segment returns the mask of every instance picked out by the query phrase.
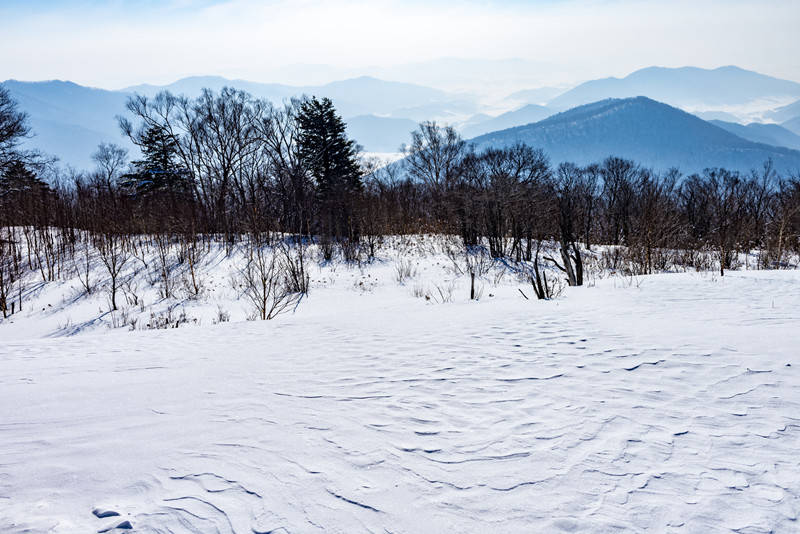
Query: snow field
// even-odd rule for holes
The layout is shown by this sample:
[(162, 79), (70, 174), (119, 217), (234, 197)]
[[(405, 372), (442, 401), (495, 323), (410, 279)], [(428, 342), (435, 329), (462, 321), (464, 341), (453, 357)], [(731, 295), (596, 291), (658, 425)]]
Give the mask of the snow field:
[[(567, 289), (561, 298), (549, 302), (525, 301), (517, 289), (529, 290), (512, 277), (483, 281), (484, 297), (469, 303), (465, 279), (449, 275), (448, 258), (433, 255), (417, 260), (417, 275), (403, 286), (396, 283), (392, 258), (363, 270), (330, 265), (312, 274), (313, 290), (296, 311), (271, 321), (210, 324), (219, 300), (185, 304), (200, 324), (153, 331), (109, 330), (94, 304), (57, 300), (68, 284), (40, 289), (38, 307), (50, 299), (57, 311), (32, 312), (0, 327), (0, 532), (94, 532), (129, 521), (135, 532), (696, 532), (797, 532), (800, 507), (800, 373), (797, 344), (800, 327), (800, 274), (795, 271), (729, 272), (724, 278), (702, 273), (661, 274), (632, 280), (616, 277), (597, 280), (594, 286)], [(446, 285), (454, 285), (452, 303), (414, 298), (415, 286)], [(35, 339), (56, 334), (65, 314), (71, 314), (80, 336)], [(238, 301), (233, 294), (222, 304), (234, 313)], [(99, 519), (93, 510), (120, 513)]]

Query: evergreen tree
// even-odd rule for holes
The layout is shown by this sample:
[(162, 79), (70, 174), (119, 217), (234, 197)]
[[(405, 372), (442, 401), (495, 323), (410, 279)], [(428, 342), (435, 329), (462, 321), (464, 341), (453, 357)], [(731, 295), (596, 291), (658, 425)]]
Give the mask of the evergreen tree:
[(134, 164), (141, 170), (154, 170), (167, 171), (176, 170), (176, 165), (177, 143), (174, 138), (161, 128), (155, 126), (151, 126), (142, 133), (137, 141), (142, 153), (145, 156), (143, 160), (134, 161)]
[(330, 99), (312, 97), (301, 104), (297, 119), (299, 130), (298, 148), (300, 157), (316, 183), (321, 212), (322, 232), (332, 236), (353, 238), (358, 234), (353, 215), (356, 197), (363, 187), (360, 168), (357, 158), (358, 148), (355, 142), (346, 138), (345, 123), (337, 113)]
[(357, 144), (347, 138), (344, 122), (336, 112), (332, 102), (327, 97), (320, 100), (314, 97), (302, 103), (297, 119), (300, 128), (299, 145), (300, 156), (316, 181), (320, 197), (325, 198), (345, 192), (353, 192), (360, 191), (362, 187), (361, 174), (357, 158)]
[(122, 176), (122, 185), (135, 194), (144, 195), (160, 192), (183, 195), (190, 194), (192, 187), (190, 173), (178, 166), (177, 140), (162, 128), (155, 126), (151, 126), (139, 134), (135, 141), (145, 158), (133, 162), (138, 172)]
[(42, 180), (22, 161), (14, 160), (7, 164), (5, 171), (0, 172), (0, 225), (4, 224), (6, 217), (15, 218), (18, 224), (31, 224), (36, 220), (48, 216), (45, 205), (54, 192), (47, 183)]
[(22, 161), (16, 160), (10, 162), (6, 170), (0, 176), (0, 197), (5, 197), (16, 194), (38, 194), (47, 193), (51, 191), (50, 187), (25, 165)]

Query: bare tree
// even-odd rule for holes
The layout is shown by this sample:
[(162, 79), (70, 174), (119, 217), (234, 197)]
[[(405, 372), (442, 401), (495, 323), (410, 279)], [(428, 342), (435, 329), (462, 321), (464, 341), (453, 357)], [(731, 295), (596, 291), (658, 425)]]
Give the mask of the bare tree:
[(278, 210), (278, 217), (281, 227), (291, 233), (306, 236), (310, 234), (314, 207), (314, 186), (311, 174), (305, 165), (299, 149), (298, 141), (300, 133), (296, 118), (303, 100), (293, 99), (278, 108), (269, 105), (266, 111), (256, 123), (259, 139), (262, 144), (267, 163), (274, 182), (274, 195)]
[(730, 267), (737, 248), (737, 242), (744, 220), (744, 203), (746, 191), (744, 183), (738, 173), (728, 171), (724, 169), (709, 169), (704, 172), (705, 188), (710, 208), (711, 224), (711, 235), (718, 252), (720, 276), (724, 275), (725, 269)]
[(9, 312), (13, 313), (13, 309), (9, 310), (13, 297), (11, 296), (15, 273), (11, 248), (11, 243), (6, 243), (0, 234), (0, 308), (3, 318), (7, 317)]
[(609, 157), (602, 164), (599, 170), (602, 181), (602, 195), (604, 218), (604, 243), (616, 245), (625, 244), (630, 234), (632, 212), (634, 201), (634, 183), (642, 170), (632, 161), (616, 157)]
[(784, 265), (783, 259), (785, 250), (800, 251), (800, 176), (796, 176), (789, 179), (780, 181), (775, 204), (775, 213), (772, 219), (772, 226), (774, 256), (773, 265), (779, 267)]
[(28, 124), (28, 118), (27, 114), (19, 110), (9, 91), (0, 84), (0, 173), (4, 172), (7, 167), (15, 161), (20, 159), (20, 154), (18, 150), (19, 145), (26, 137), (30, 136), (30, 128)]
[(644, 274), (650, 274), (654, 271), (656, 262), (655, 257), (660, 249), (667, 247), (669, 243), (674, 242), (679, 230), (679, 215), (675, 198), (676, 186), (680, 174), (674, 169), (662, 175), (643, 170), (635, 182), (629, 241), (629, 247), (633, 249)]
[(106, 269), (109, 274), (110, 280), (110, 286), (109, 291), (111, 300), (112, 312), (118, 309), (116, 299), (120, 275), (130, 256), (126, 247), (125, 237), (113, 231), (107, 231), (98, 236), (98, 248), (101, 260)]
[(126, 165), (128, 152), (127, 150), (113, 143), (101, 143), (92, 155), (92, 159), (97, 165), (103, 179), (109, 187), (113, 185)]
[(153, 100), (140, 95), (128, 99), (127, 108), (139, 122), (137, 127), (127, 118), (118, 118), (122, 130), (136, 145), (143, 146), (149, 130), (156, 129), (172, 140), (181, 163), (194, 178), (194, 194), (202, 203), (213, 225), (219, 229), (230, 223), (226, 207), (236, 180), (240, 180), (253, 162), (252, 157), (261, 149), (258, 126), (266, 110), (270, 109), (266, 103), (255, 99), (246, 92), (225, 87), (218, 95), (207, 89), (195, 100), (161, 91)]
[[(530, 220), (529, 216), (532, 207), (536, 205), (542, 188), (550, 178), (549, 161), (542, 151), (521, 144), (510, 148), (500, 149), (488, 149), (480, 154), (470, 153), (464, 158), (463, 170), (464, 180), (471, 186), (463, 189), (463, 197), (457, 200), (461, 206), (458, 212), (464, 220), (461, 225), (465, 242), (477, 242), (477, 233), (487, 238), (491, 255), (495, 258), (505, 257), (510, 243), (512, 252), (520, 257), (522, 241), (526, 234), (525, 222)], [(469, 236), (469, 231), (474, 232), (474, 236)]]
[(82, 257), (74, 257), (74, 263), (75, 269), (78, 275), (79, 280), (87, 295), (92, 293), (93, 286), (90, 279), (91, 271), (90, 239), (87, 237), (82, 247), (83, 251)]
[(561, 163), (556, 174), (555, 191), (558, 209), (558, 222), (561, 263), (551, 257), (545, 257), (550, 261), (560, 270), (566, 274), (568, 286), (578, 286), (583, 285), (583, 264), (581, 251), (577, 243), (576, 222), (579, 218), (582, 196), (587, 183), (584, 171), (572, 163)]
[(435, 191), (441, 192), (453, 184), (460, 174), (459, 168), (466, 151), (466, 144), (452, 126), (441, 126), (434, 122), (428, 122), (420, 123), (418, 130), (412, 132), (411, 146), (404, 147), (405, 161), (409, 175), (423, 182)]

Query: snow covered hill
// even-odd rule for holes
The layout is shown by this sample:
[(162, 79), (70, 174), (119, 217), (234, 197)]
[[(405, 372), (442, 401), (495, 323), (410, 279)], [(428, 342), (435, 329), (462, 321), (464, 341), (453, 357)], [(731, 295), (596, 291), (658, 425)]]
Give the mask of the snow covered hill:
[[(360, 267), (333, 263), (314, 268), (311, 293), (294, 312), (270, 321), (244, 322), (234, 288), (208, 280), (209, 300), (185, 311), (192, 320), (169, 330), (108, 330), (108, 314), (65, 338), (56, 325), (71, 313), (74, 325), (106, 305), (96, 297), (70, 300), (69, 283), (41, 290), (36, 303), (0, 328), (0, 532), (96, 532), (121, 525), (137, 532), (293, 533), (298, 532), (795, 532), (800, 508), (800, 364), (795, 343), (800, 325), (800, 273), (796, 271), (730, 271), (724, 276), (690, 272), (637, 277), (607, 276), (549, 301), (524, 300), (525, 285), (496, 269), (485, 274), (481, 300), (468, 301), (464, 277), (454, 275), (446, 255), (431, 253), (425, 256), (390, 256)], [(235, 317), (217, 325), (203, 314), (215, 309), (221, 302)], [(404, 286), (397, 282), (397, 265), (408, 257), (412, 264)], [(213, 261), (215, 277), (223, 279), (228, 272)], [(452, 296), (444, 303), (428, 290)]]

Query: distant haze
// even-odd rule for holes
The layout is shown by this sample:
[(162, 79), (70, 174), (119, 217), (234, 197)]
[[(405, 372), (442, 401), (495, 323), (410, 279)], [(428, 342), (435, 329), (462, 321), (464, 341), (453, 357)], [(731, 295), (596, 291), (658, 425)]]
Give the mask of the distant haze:
[[(592, 80), (560, 93), (542, 89), (518, 91), (488, 105), (470, 93), (450, 92), (414, 84), (361, 77), (321, 85), (293, 86), (282, 84), (268, 84), (210, 76), (184, 78), (166, 86), (134, 85), (123, 91), (109, 91), (61, 81), (32, 82), (4, 81), (3, 85), (29, 116), (35, 136), (25, 141), (27, 146), (61, 157), (61, 163), (89, 170), (93, 165), (90, 156), (100, 142), (114, 142), (130, 148), (133, 158), (138, 152), (121, 134), (114, 117), (125, 112), (125, 101), (133, 92), (151, 96), (165, 89), (191, 97), (199, 95), (204, 87), (217, 91), (229, 85), (279, 104), (291, 96), (310, 95), (330, 97), (346, 121), (348, 134), (368, 152), (392, 153), (408, 141), (419, 120), (435, 120), (455, 126), (466, 139), (488, 134), (502, 145), (522, 141), (545, 148), (554, 155), (583, 162), (590, 144), (600, 149), (590, 159), (602, 154), (625, 155), (651, 165), (677, 165), (697, 169), (709, 163), (747, 169), (769, 157), (791, 169), (800, 169), (800, 124), (800, 84), (729, 66), (715, 69), (649, 67), (623, 77)], [(623, 106), (600, 106), (604, 114), (616, 113), (617, 121), (570, 121), (570, 131), (587, 133), (582, 138), (557, 136), (551, 127), (527, 129), (523, 138), (503, 131), (526, 125), (532, 126), (559, 111), (611, 98), (622, 99), (643, 95), (649, 96), (651, 105)], [(632, 131), (646, 146), (630, 145)], [(714, 124), (687, 115), (676, 108), (695, 113)], [(562, 113), (560, 123), (577, 115)], [(506, 106), (507, 112), (497, 113), (495, 107)], [(665, 153), (667, 145), (678, 149)], [(651, 132), (662, 137), (648, 138)]]
[(800, 81), (800, 39), (796, 24), (800, 19), (800, 2), (776, 0), (541, 0), (537, 1), (447, 0), (273, 0), (146, 0), (109, 2), (96, 0), (2, 0), (0, 13), (4, 31), (0, 32), (0, 77), (24, 80), (67, 79), (85, 85), (115, 89), (144, 82), (162, 84), (190, 75), (211, 74), (256, 81), (295, 84), (320, 84), (352, 76), (367, 75), (441, 88), (504, 95), (516, 90), (548, 86), (565, 87), (594, 77), (622, 76), (647, 65), (716, 67), (731, 64), (786, 79)]

